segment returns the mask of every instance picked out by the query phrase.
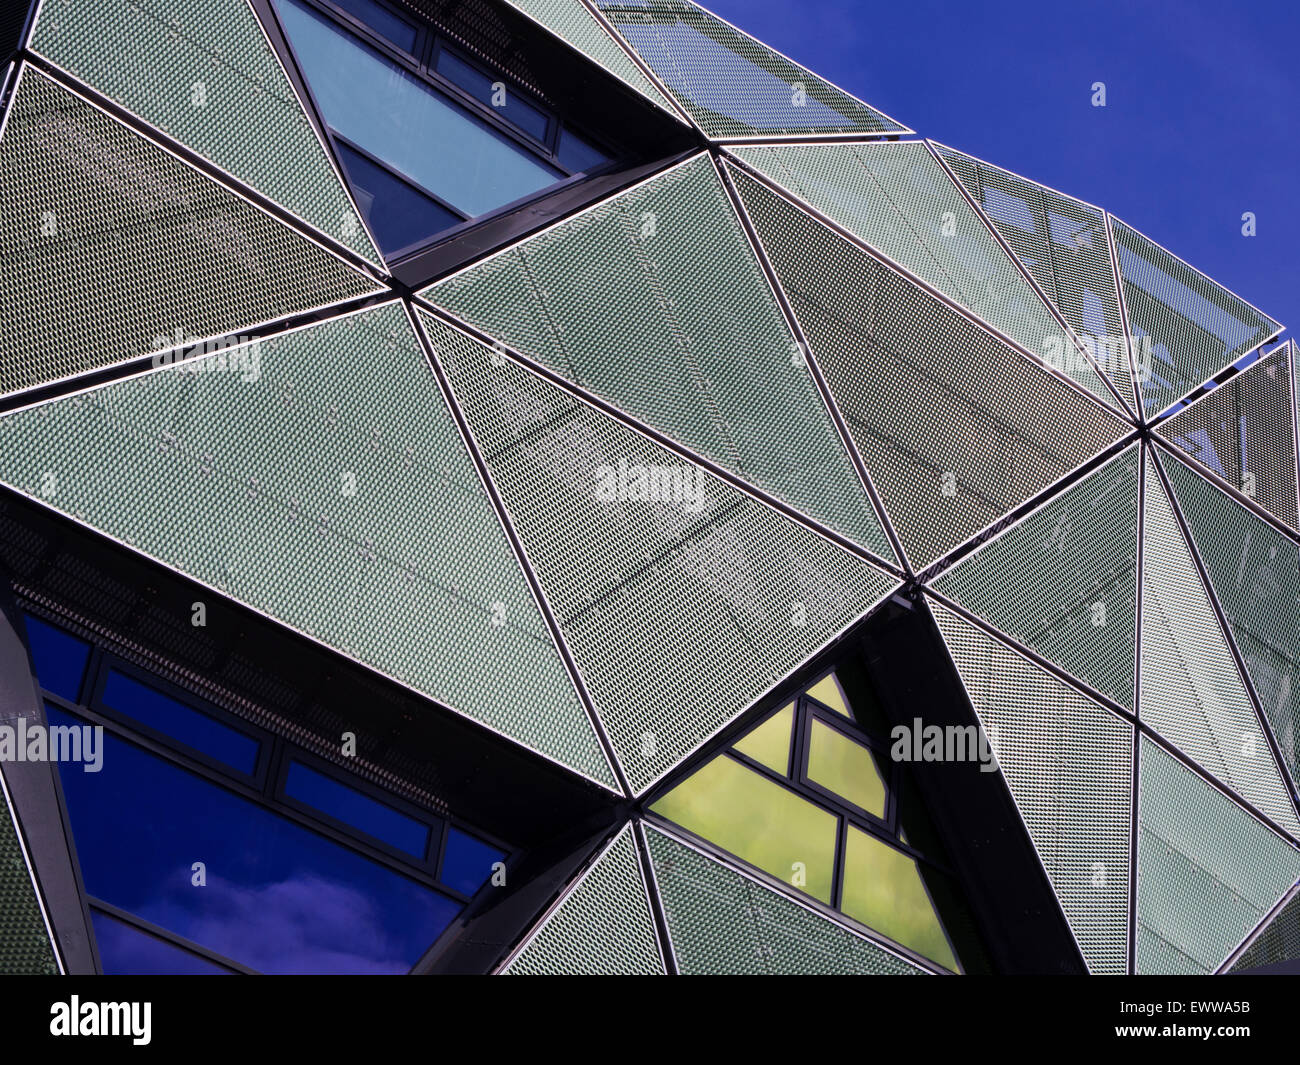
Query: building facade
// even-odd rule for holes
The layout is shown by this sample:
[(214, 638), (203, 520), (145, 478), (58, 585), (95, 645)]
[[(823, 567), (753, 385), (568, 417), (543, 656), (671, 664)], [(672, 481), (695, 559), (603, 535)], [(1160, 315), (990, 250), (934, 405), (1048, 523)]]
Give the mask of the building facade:
[(1279, 324), (1105, 210), (930, 140), (846, 93), (688, 0), (46, 0), (7, 8), (0, 120), (0, 576), (0, 971), (35, 973), (339, 973), (674, 974), (1217, 973), (1300, 958), (1300, 486), (1296, 464), (1298, 352)]

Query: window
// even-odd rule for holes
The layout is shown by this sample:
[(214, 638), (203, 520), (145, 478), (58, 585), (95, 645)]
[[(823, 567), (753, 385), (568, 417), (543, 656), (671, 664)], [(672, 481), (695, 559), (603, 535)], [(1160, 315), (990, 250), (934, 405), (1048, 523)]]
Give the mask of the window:
[(559, 183), (608, 164), (612, 158), (520, 88), (378, 0), (274, 0), (277, 14), (336, 148), (359, 207), (385, 256), (401, 258), (451, 228), (531, 197)]
[(50, 726), (80, 730), (102, 728), (97, 759), (58, 762), (65, 806), (102, 969), (108, 973), (407, 973), (507, 857), (507, 847), (389, 793), (139, 668), (41, 618), (25, 617)]
[(917, 840), (934, 840), (920, 803), (913, 800), (902, 766), (892, 761), (879, 724), (859, 720), (850, 710), (834, 674), (828, 674), (791, 703), (781, 707), (723, 752), (655, 800), (649, 809), (948, 970), (959, 971), (959, 962), (940, 916), (936, 896), (948, 900), (954, 894), (937, 843), (919, 850)]

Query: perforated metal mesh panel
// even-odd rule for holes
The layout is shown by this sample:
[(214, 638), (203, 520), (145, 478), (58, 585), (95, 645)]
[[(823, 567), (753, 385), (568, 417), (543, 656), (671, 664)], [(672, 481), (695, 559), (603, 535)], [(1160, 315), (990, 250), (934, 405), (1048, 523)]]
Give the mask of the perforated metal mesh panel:
[(36, 974), (51, 975), (58, 971), (51, 943), (40, 910), (31, 875), (22, 853), (21, 845), (7, 805), (0, 794), (0, 975)]
[(913, 564), (919, 568), (941, 556), (1118, 439), (1125, 426), (1096, 404), (751, 178), (737, 172), (735, 182), (870, 473)]
[(164, 369), (0, 418), (0, 479), (24, 492), (572, 768), (613, 786), (599, 745), (401, 307), (392, 305), (276, 337), (253, 349), (208, 356), (191, 364), (194, 370)]
[(431, 338), (580, 668), (630, 781), (641, 791), (889, 592), (893, 582), (877, 569), (696, 467), (461, 333), (425, 315)]
[(1297, 527), (1297, 465), (1292, 403), (1292, 371), (1289, 345), (1284, 345), (1159, 426), (1158, 433), (1291, 527)]
[(1095, 362), (1128, 404), (1134, 401), (1132, 376), (1103, 213), (1087, 204), (953, 150), (937, 145), (937, 150), (1078, 336), (1090, 345)]
[(426, 297), (703, 455), (887, 559), (894, 558), (870, 502), (708, 157), (703, 155), (426, 290)]
[[(1118, 261), (1131, 333), (1142, 341), (1134, 351), (1141, 356), (1143, 343), (1150, 347), (1150, 358), (1136, 360), (1146, 413), (1155, 416), (1259, 345), (1280, 328), (1278, 324), (1122, 222), (1112, 218)], [(1151, 366), (1150, 378), (1143, 381), (1143, 361)]]
[(30, 68), (26, 68), (0, 147), (0, 254), (6, 265), (0, 284), (5, 331), (0, 346), (0, 393), (12, 392), (204, 337), (217, 336), (292, 313), (376, 291), (374, 283), (284, 225), (230, 193)]
[(109, 98), (334, 239), (377, 263), (379, 257), (289, 82), (246, 0), (44, 0), (32, 40), (32, 48)]
[(931, 603), (932, 611), (982, 724), (988, 732), (1001, 769), (1090, 970), (1095, 973), (1121, 973), (1127, 968), (1127, 930), (1130, 864), (1132, 727), (939, 605)]
[(935, 589), (1117, 702), (1132, 708), (1136, 630), (1138, 451), (1134, 445), (933, 581)]
[(1142, 622), (1142, 687), (1140, 712), (1143, 720), (1205, 769), (1284, 827), (1300, 834), (1300, 823), (1278, 769), (1168, 501), (1153, 468), (1148, 470), (1145, 499)]
[(1300, 876), (1300, 852), (1145, 737), (1139, 755), (1139, 837), (1137, 973), (1213, 972)]
[(732, 975), (917, 975), (925, 971), (718, 862), (648, 826), (646, 833), (674, 953), (680, 973)]
[(1228, 971), (1237, 972), (1287, 961), (1300, 959), (1300, 896), (1295, 896), (1271, 919)]
[(628, 826), (545, 922), (503, 972), (508, 975), (661, 975), (665, 972), (630, 825)]
[(1108, 403), (1118, 407), (1118, 402), (998, 242), (923, 143), (867, 143), (855, 144), (760, 146), (732, 148), (733, 154), (933, 286)]
[(1285, 766), (1293, 781), (1300, 782), (1300, 609), (1300, 548), (1180, 462), (1164, 456), (1161, 460), (1190, 529), (1194, 545), (1205, 564), (1215, 594), (1228, 622), (1232, 637), (1245, 662), (1247, 673), (1278, 743)]
[(675, 110), (622, 48), (605, 30), (580, 0), (507, 0), (510, 4), (530, 17), (558, 37), (645, 96), (658, 106), (674, 114)]
[(836, 132), (910, 132), (902, 126), (686, 0), (597, 0), (597, 6), (709, 137), (719, 139), (765, 134), (810, 134)]

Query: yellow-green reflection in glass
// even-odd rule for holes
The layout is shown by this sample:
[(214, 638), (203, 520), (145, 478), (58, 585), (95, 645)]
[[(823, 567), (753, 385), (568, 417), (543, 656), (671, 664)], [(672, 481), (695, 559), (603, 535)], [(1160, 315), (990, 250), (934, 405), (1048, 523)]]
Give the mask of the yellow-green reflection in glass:
[(855, 805), (883, 819), (885, 814), (885, 785), (871, 750), (814, 718), (811, 723), (808, 756), (808, 778), (834, 792)]
[(836, 845), (837, 817), (727, 756), (717, 757), (652, 805), (651, 809), (761, 869), (829, 904), (830, 900)]
[(830, 673), (807, 690), (806, 694), (851, 720), (852, 716), (834, 673)]
[(914, 860), (870, 835), (850, 825), (847, 829), (842, 911), (900, 944), (953, 971), (961, 971), (930, 900)]
[(734, 749), (754, 759), (763, 765), (776, 771), (785, 777), (788, 773), (789, 755), (792, 732), (794, 705), (790, 703), (734, 744)]

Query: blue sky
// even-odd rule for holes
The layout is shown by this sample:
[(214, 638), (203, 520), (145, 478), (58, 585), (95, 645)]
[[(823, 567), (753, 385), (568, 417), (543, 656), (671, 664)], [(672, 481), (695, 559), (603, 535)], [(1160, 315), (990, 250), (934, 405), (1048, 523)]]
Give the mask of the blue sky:
[[(953, 0), (702, 0), (705, 6), (903, 123), (927, 136), (1106, 208), (1295, 331), (1300, 330), (1300, 52), (1300, 4), (1294, 0), (1111, 0), (959, 1)], [(1106, 83), (1107, 107), (1092, 107), (1092, 84)], [(1257, 236), (1242, 236), (1242, 213), (1255, 212)]]

